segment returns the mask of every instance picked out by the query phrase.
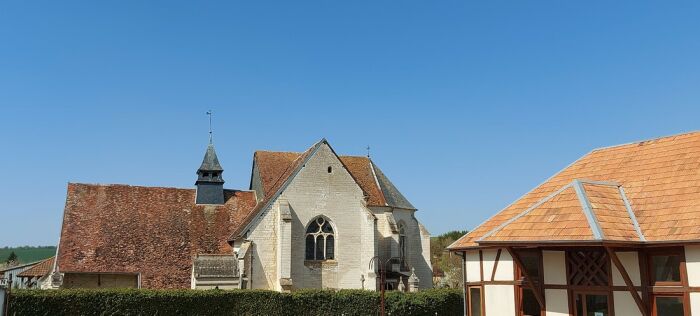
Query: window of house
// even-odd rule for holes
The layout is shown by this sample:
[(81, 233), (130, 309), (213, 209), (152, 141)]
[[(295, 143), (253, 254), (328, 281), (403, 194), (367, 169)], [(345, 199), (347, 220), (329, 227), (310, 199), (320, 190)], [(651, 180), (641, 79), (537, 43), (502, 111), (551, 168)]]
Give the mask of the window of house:
[(679, 295), (656, 295), (653, 299), (653, 309), (654, 315), (661, 316), (684, 316), (684, 301), (683, 296)]
[[(536, 250), (522, 250), (517, 252), (518, 256), (523, 264), (523, 268), (518, 267), (518, 276), (521, 280), (527, 273), (537, 288), (541, 283), (541, 258), (540, 251)], [(531, 288), (527, 284), (529, 283), (524, 283), (518, 286), (518, 310), (520, 316), (538, 316), (543, 315), (542, 310), (536, 297)]]
[(579, 292), (574, 295), (576, 312), (574, 316), (606, 316), (610, 315), (609, 294), (601, 292), (600, 293), (596, 292), (589, 293), (583, 292)]
[(650, 274), (653, 284), (681, 284), (681, 274), (680, 270), (681, 262), (681, 254), (654, 254), (650, 256), (650, 267), (651, 269)]
[(469, 287), (469, 316), (482, 316), (483, 307), (482, 300), (482, 296), (481, 287)]
[(335, 239), (333, 229), (329, 221), (322, 217), (318, 217), (310, 223), (306, 231), (306, 240), (305, 244), (306, 248), (305, 255), (305, 260), (329, 260), (334, 259)]

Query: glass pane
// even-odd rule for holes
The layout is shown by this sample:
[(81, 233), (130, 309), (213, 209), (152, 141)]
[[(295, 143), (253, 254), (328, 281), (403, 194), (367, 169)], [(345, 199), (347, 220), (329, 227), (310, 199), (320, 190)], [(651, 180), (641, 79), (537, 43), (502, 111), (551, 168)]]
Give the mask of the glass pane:
[(481, 310), (481, 289), (479, 288), (470, 288), (469, 296), (470, 302), (470, 316), (480, 316), (482, 315)]
[(317, 236), (316, 243), (316, 254), (315, 259), (318, 260), (324, 260), (324, 241), (323, 236)]
[(323, 225), (322, 230), (325, 233), (333, 233), (333, 230), (331, 224), (327, 222), (326, 221)]
[(537, 316), (541, 315), (541, 310), (539, 304), (536, 299), (533, 292), (529, 289), (522, 289), (522, 295), (521, 299), (522, 313), (523, 316)]
[(328, 259), (334, 259), (334, 237), (331, 235), (326, 237), (326, 254), (325, 258)]
[(314, 236), (312, 235), (307, 235), (306, 238), (306, 244), (305, 259), (308, 260), (314, 260), (314, 248), (315, 250)]
[(684, 314), (683, 301), (681, 297), (655, 297), (656, 309), (656, 315), (671, 316), (683, 316)]
[(653, 273), (654, 281), (669, 282), (680, 282), (680, 256), (674, 255), (664, 255), (660, 256), (652, 256)]
[(575, 300), (576, 298), (576, 303), (575, 301), (576, 307), (576, 316), (584, 316), (583, 313), (583, 305), (582, 300), (583, 302), (583, 297), (581, 294), (577, 294)]
[(319, 231), (319, 225), (318, 225), (315, 220), (314, 222), (310, 223), (308, 227), (306, 232), (309, 233), (315, 233)]
[(598, 295), (588, 294), (585, 295), (586, 299), (586, 308), (587, 316), (608, 316), (608, 295)]
[(534, 281), (539, 280), (539, 275), (540, 257), (537, 252), (526, 251), (519, 253), (523, 264), (527, 273)]

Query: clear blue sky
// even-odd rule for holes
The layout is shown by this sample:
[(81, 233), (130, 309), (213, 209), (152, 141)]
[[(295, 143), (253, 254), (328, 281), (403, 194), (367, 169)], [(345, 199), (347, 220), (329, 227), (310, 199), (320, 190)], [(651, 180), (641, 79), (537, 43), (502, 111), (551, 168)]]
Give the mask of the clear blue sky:
[(112, 1), (108, 3), (61, 1), (9, 1), (0, 6), (0, 245), (54, 244), (58, 241), (67, 182), (112, 183), (157, 186), (192, 187), (207, 141), (207, 108), (215, 110), (215, 140), (228, 188), (247, 188), (254, 149), (301, 151), (325, 136), (339, 153), (361, 155), (370, 144), (374, 160), (419, 210), (417, 215), (434, 235), (453, 229), (471, 229), (567, 164), (594, 148), (700, 129), (700, 3), (688, 1), (445, 1), (236, 1), (209, 2), (177, 1)]

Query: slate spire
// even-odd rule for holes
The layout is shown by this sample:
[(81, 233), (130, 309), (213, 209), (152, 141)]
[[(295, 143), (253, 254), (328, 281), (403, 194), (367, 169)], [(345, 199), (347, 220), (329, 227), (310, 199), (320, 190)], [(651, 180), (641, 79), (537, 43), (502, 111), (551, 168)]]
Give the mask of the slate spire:
[(214, 145), (210, 143), (207, 148), (206, 152), (201, 165), (197, 171), (198, 178), (195, 184), (197, 185), (196, 202), (198, 204), (224, 204), (224, 198), (223, 187), (224, 181), (222, 177), (223, 169), (220, 164), (214, 148)]
[(207, 114), (209, 117), (209, 143), (204, 157), (202, 163), (197, 171), (198, 178), (195, 184), (197, 188), (196, 195), (196, 204), (224, 204), (224, 196), (223, 187), (224, 181), (222, 177), (223, 169), (220, 164), (213, 144), (211, 122), (212, 111), (208, 111)]

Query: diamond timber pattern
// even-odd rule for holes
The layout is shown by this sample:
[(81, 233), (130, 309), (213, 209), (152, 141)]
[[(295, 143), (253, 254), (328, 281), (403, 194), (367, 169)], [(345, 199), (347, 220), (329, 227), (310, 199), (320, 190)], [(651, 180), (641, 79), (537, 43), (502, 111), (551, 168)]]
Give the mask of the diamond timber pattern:
[(568, 277), (568, 284), (580, 286), (605, 286), (609, 285), (610, 272), (610, 261), (607, 255), (604, 251), (590, 250), (578, 250), (576, 251), (567, 251), (566, 258), (567, 267), (569, 272)]

